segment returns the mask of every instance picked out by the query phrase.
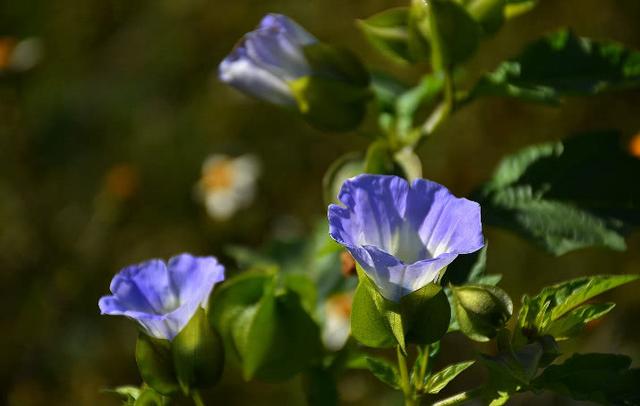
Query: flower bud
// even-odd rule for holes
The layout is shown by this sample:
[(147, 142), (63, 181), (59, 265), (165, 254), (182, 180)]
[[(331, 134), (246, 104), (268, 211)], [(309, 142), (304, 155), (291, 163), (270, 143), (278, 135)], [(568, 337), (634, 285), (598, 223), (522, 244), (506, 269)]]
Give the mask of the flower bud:
[(452, 287), (455, 313), (462, 332), (470, 338), (477, 341), (488, 341), (490, 338), (495, 337), (499, 329), (503, 327), (512, 315), (513, 307), (512, 302), (508, 295), (502, 290), (494, 286), (488, 285), (466, 285), (458, 287)]
[(244, 92), (266, 101), (282, 106), (298, 110), (309, 123), (321, 129), (332, 131), (345, 131), (355, 128), (363, 118), (368, 97), (369, 75), (360, 62), (352, 53), (342, 49), (323, 44), (296, 23), (285, 16), (276, 14), (270, 14), (264, 17), (257, 29), (245, 35), (242, 41), (220, 65), (219, 70), (220, 79)]

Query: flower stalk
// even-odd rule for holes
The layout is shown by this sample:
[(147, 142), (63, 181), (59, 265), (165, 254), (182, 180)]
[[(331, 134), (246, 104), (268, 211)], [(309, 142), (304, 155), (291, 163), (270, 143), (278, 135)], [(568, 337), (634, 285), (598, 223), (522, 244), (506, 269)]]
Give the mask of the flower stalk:
[(416, 400), (415, 393), (411, 385), (408, 372), (406, 355), (403, 352), (399, 346), (397, 346), (397, 350), (398, 366), (400, 374), (401, 382), (401, 387), (404, 397), (405, 406), (416, 406)]

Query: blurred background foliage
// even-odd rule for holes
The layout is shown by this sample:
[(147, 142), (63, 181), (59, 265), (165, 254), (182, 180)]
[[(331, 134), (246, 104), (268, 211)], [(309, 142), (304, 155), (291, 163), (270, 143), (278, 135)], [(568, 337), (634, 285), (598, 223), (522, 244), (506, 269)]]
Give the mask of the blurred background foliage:
[[(290, 15), (322, 40), (350, 47), (375, 68), (391, 71), (408, 80), (417, 80), (423, 67), (408, 69), (391, 64), (368, 46), (353, 22), (405, 1), (359, 0), (275, 0), (271, 1), (125, 0), (12, 0), (0, 2), (0, 172), (0, 390), (0, 403), (13, 406), (46, 405), (117, 405), (119, 400), (101, 389), (139, 381), (134, 360), (135, 326), (123, 319), (99, 317), (96, 300), (107, 291), (111, 276), (125, 264), (182, 252), (219, 255), (234, 273), (233, 261), (223, 253), (228, 244), (259, 247), (270, 238), (291, 239), (307, 234), (325, 213), (321, 184), (323, 172), (341, 154), (362, 148), (368, 141), (353, 134), (321, 134), (294, 116), (248, 98), (216, 80), (216, 66), (243, 33), (253, 28), (263, 14), (274, 11)], [(419, 151), (425, 175), (464, 196), (489, 177), (499, 158), (531, 143), (558, 139), (583, 130), (618, 128), (628, 137), (640, 131), (640, 91), (567, 100), (557, 108), (503, 99), (483, 99), (459, 111)], [(597, 39), (612, 39), (640, 49), (640, 3), (636, 0), (542, 0), (534, 11), (511, 21), (494, 37), (484, 43), (466, 72), (470, 80), (518, 52), (525, 43), (561, 26), (569, 26), (578, 34)], [(626, 253), (590, 248), (556, 258), (505, 231), (489, 229), (488, 272), (504, 274), (502, 285), (516, 301), (524, 292), (534, 293), (546, 284), (585, 274), (636, 272), (640, 271), (640, 235), (631, 235)], [(254, 203), (227, 221), (211, 221), (193, 193), (204, 159), (210, 154), (255, 154), (262, 163), (262, 175)], [(563, 349), (569, 351), (612, 351), (640, 359), (640, 305), (635, 284), (610, 294), (619, 307), (598, 326)], [(227, 367), (224, 383), (207, 395), (219, 404), (304, 404), (298, 380), (282, 384), (243, 383), (237, 371)], [(374, 383), (365, 373), (352, 373), (340, 383), (344, 404), (395, 404), (400, 400)], [(28, 67), (9, 64), (7, 54), (24, 38), (37, 39), (38, 64)], [(475, 351), (462, 336), (453, 335), (444, 342), (442, 363), (472, 358)], [(484, 379), (482, 368), (475, 366), (462, 382), (453, 382), (448, 392), (468, 388)], [(517, 404), (567, 404), (563, 399), (534, 395), (514, 398)]]

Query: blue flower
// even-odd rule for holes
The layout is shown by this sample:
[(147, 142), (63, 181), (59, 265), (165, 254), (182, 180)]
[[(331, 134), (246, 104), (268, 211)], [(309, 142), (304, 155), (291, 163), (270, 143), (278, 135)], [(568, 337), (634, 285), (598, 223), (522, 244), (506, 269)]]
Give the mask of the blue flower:
[(242, 91), (264, 100), (280, 105), (295, 107), (296, 101), (289, 87), (289, 82), (309, 74), (311, 69), (306, 59), (303, 51), (303, 47), (318, 42), (315, 38), (296, 23), (287, 17), (279, 14), (268, 14), (262, 20), (256, 30), (248, 32), (227, 58), (223, 60), (219, 67), (219, 75), (220, 79)]
[(171, 340), (183, 329), (200, 306), (205, 306), (209, 296), (215, 284), (224, 280), (224, 266), (219, 263), (215, 257), (197, 257), (187, 254), (181, 254), (170, 259), (167, 265), (163, 260), (154, 259), (124, 268), (113, 279), (109, 288), (114, 295), (102, 297), (98, 302), (102, 314), (115, 315), (123, 315), (137, 321), (149, 335), (157, 338)]
[(361, 175), (345, 181), (338, 197), (345, 207), (331, 204), (328, 210), (330, 233), (332, 238), (349, 250), (386, 299), (398, 302), (401, 297), (437, 280), (440, 271), (454, 260), (458, 255), (477, 251), (484, 246), (479, 204), (466, 199), (454, 197), (444, 186), (425, 179), (416, 179), (411, 186), (405, 179), (395, 176)]

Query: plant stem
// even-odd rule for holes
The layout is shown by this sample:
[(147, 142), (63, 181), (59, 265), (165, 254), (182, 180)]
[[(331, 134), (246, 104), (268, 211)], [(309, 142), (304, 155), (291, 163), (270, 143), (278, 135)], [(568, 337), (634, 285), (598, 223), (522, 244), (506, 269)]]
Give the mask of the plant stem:
[(443, 89), (444, 96), (442, 101), (433, 111), (422, 126), (419, 133), (420, 137), (416, 140), (416, 143), (428, 136), (434, 133), (437, 128), (441, 125), (455, 108), (455, 87), (452, 70), (447, 68), (444, 72), (444, 91)]
[(400, 346), (397, 347), (398, 366), (400, 374), (401, 382), (401, 388), (404, 396), (405, 406), (415, 406), (416, 404), (413, 389), (411, 385), (408, 373), (407, 364), (407, 360), (405, 355), (400, 348)]
[(430, 351), (430, 347), (427, 343), (422, 350), (422, 356), (423, 360), (421, 363), (418, 375), (418, 377), (414, 383), (416, 389), (419, 393), (423, 390), (425, 377), (429, 362)]
[(205, 406), (205, 403), (204, 403), (200, 394), (199, 391), (195, 390), (191, 393), (191, 396), (195, 406)]
[(460, 393), (434, 403), (432, 406), (450, 406), (459, 405), (471, 400), (479, 396), (482, 392), (482, 388), (478, 388)]

